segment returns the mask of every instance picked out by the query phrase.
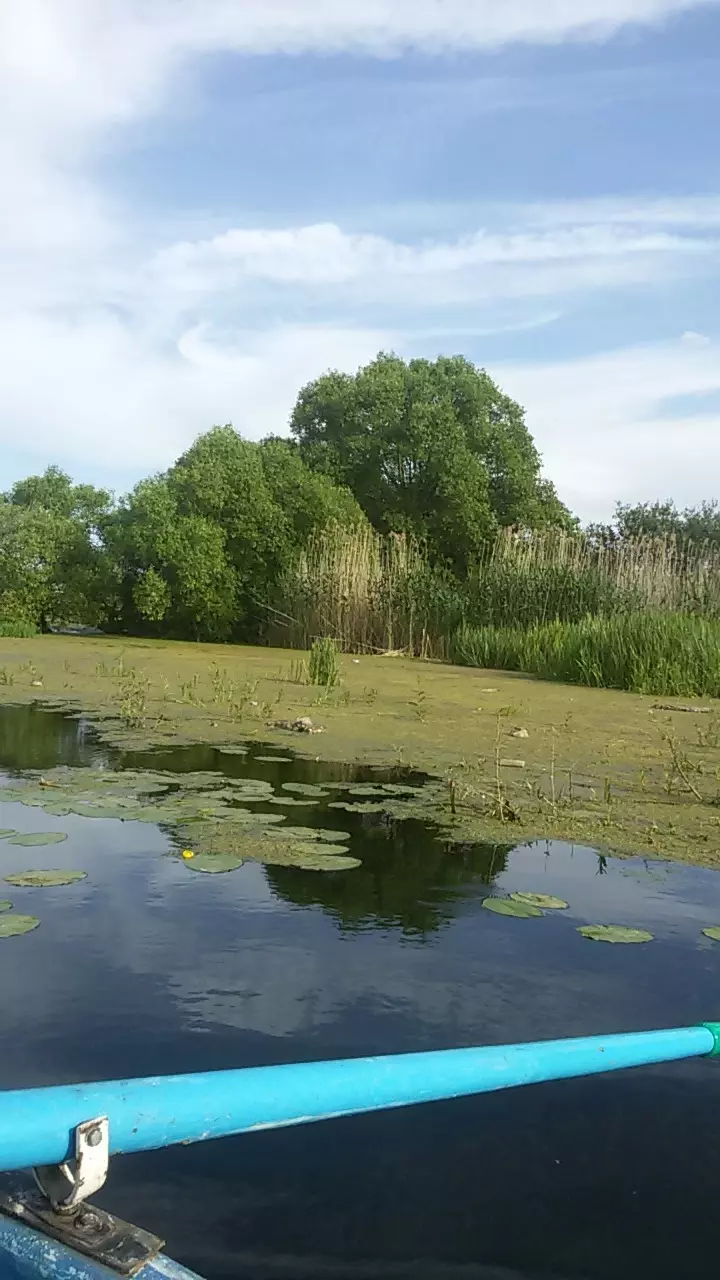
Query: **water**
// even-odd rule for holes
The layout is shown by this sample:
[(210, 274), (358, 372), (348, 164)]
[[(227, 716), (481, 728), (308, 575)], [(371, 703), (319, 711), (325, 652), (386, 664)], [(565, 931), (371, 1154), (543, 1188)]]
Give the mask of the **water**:
[[(168, 855), (170, 836), (148, 824), (52, 817), (25, 806), (0, 804), (0, 828), (67, 830), (67, 843), (37, 850), (0, 845), (0, 875), (31, 866), (86, 869), (87, 881), (56, 890), (8, 890), (18, 909), (40, 915), (42, 927), (25, 937), (0, 941), (1, 1088), (692, 1024), (720, 1016), (720, 946), (701, 938), (701, 928), (720, 921), (720, 875), (683, 866), (599, 859), (592, 851), (567, 846), (469, 847), (450, 852), (418, 821), (392, 827), (379, 816), (296, 808), (287, 820), (353, 828), (352, 852), (363, 858), (363, 868), (339, 877), (249, 865), (228, 876), (202, 877)], [(114, 1160), (100, 1203), (168, 1238), (169, 1252), (212, 1280), (323, 1277), (417, 1277), (438, 1280), (515, 1280), (519, 1277), (657, 1278), (699, 1275), (714, 1264), (720, 1172), (714, 1137), (720, 1106), (720, 1075), (714, 1063), (695, 1061), (588, 1080), (567, 1082)], [(0, 713), (0, 766), (6, 770), (119, 760), (95, 741), (85, 722), (20, 708)], [(343, 767), (304, 762), (271, 765), (200, 749), (123, 761), (177, 769), (218, 767), (275, 780), (341, 778)], [(556, 894), (572, 903), (569, 911), (530, 921), (502, 919), (480, 908), (492, 880), (501, 889), (523, 888)], [(585, 942), (574, 926), (609, 921), (649, 928), (657, 939), (645, 947), (612, 947)]]

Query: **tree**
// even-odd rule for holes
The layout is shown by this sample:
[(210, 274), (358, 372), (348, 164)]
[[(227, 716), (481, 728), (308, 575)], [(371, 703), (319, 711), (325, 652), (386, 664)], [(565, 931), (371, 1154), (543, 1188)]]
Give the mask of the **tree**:
[(522, 408), (500, 391), (487, 374), (461, 357), (404, 361), (396, 355), (381, 353), (376, 360), (353, 376), (331, 371), (301, 390), (290, 425), (304, 459), (315, 470), (351, 490), (372, 524), (381, 532), (411, 532), (425, 539), (436, 557), (464, 570), (482, 545), (502, 526), (519, 525), (534, 528), (550, 525), (570, 526), (574, 523), (549, 482), (540, 477), (540, 459), (524, 421)]
[(238, 580), (228, 559), (224, 532), (214, 521), (182, 510), (167, 476), (159, 476), (139, 483), (128, 497), (122, 501), (109, 534), (109, 545), (118, 564), (123, 584), (122, 622), (129, 629), (147, 629), (181, 637), (222, 641), (231, 635), (240, 613)]
[(337, 485), (326, 475), (312, 470), (306, 465), (295, 442), (271, 436), (260, 444), (259, 451), (264, 477), (272, 498), (282, 513), (286, 538), (294, 547), (303, 545), (315, 530), (336, 524), (348, 527), (364, 522), (366, 518), (360, 506), (349, 489)]
[(89, 485), (74, 485), (67, 475), (55, 467), (49, 467), (42, 476), (32, 476), (15, 484), (0, 502), (0, 563), (2, 570), (0, 593), (0, 614), (21, 618), (45, 628), (52, 622), (102, 623), (112, 613), (116, 583), (113, 566), (103, 546), (102, 529), (112, 507), (112, 495)]
[(107, 537), (123, 578), (123, 618), (126, 626), (209, 640), (255, 639), (262, 635), (274, 584), (312, 531), (334, 521), (346, 522), (365, 518), (351, 494), (336, 487), (327, 477), (312, 473), (294, 448), (284, 441), (268, 441), (261, 445), (243, 440), (231, 426), (217, 427), (199, 437), (166, 473), (141, 482), (120, 505)]
[(698, 507), (679, 510), (671, 499), (633, 505), (618, 503), (615, 510), (614, 522), (607, 526), (590, 526), (586, 532), (595, 541), (608, 545), (633, 538), (650, 537), (674, 538), (679, 542), (709, 543), (720, 546), (720, 506), (717, 501), (705, 501)]

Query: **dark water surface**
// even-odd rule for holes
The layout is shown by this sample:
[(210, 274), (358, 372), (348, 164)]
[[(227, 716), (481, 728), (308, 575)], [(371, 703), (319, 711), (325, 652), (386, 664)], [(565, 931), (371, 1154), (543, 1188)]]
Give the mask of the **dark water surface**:
[[(336, 876), (248, 864), (230, 875), (200, 876), (169, 855), (171, 834), (143, 823), (49, 817), (36, 809), (0, 802), (0, 828), (68, 831), (66, 844), (34, 849), (0, 845), (0, 875), (36, 866), (87, 870), (87, 881), (60, 889), (7, 889), (17, 908), (40, 916), (39, 930), (0, 942), (0, 1088), (685, 1025), (720, 1017), (720, 946), (700, 937), (703, 926), (720, 923), (720, 875), (677, 865), (602, 860), (590, 850), (557, 844), (448, 849), (417, 821), (391, 825), (379, 815), (311, 808), (288, 810), (288, 822), (346, 828), (363, 868)], [(669, 1280), (708, 1273), (717, 1258), (717, 1207), (720, 1196), (720, 1076), (716, 1064), (696, 1061), (225, 1140), (115, 1160), (100, 1203), (167, 1238), (168, 1252), (213, 1280), (235, 1277), (418, 1277), (436, 1280), (496, 1280), (538, 1276)], [(235, 775), (313, 781), (380, 776), (311, 762), (266, 764), (204, 748), (121, 759), (96, 742), (84, 722), (23, 707), (0, 712), (0, 770), (102, 763), (181, 769), (226, 768)], [(500, 918), (480, 908), (491, 884), (559, 894), (571, 910), (528, 921)], [(638, 948), (592, 944), (575, 933), (579, 923), (624, 923), (651, 929), (657, 940)]]

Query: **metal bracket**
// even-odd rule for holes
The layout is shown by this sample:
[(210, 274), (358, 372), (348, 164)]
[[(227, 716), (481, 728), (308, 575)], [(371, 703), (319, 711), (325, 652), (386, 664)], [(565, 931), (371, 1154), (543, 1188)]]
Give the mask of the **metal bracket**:
[(130, 1277), (142, 1274), (147, 1264), (157, 1257), (164, 1245), (164, 1240), (125, 1222), (94, 1206), (82, 1204), (73, 1212), (56, 1213), (49, 1205), (44, 1196), (33, 1190), (15, 1190), (10, 1194), (0, 1194), (0, 1211), (69, 1248), (87, 1256), (121, 1276)]
[(40, 1166), (32, 1171), (39, 1189), (57, 1214), (70, 1214), (86, 1199), (100, 1190), (106, 1181), (109, 1164), (109, 1119), (103, 1116), (79, 1124), (75, 1131), (75, 1170), (67, 1164)]

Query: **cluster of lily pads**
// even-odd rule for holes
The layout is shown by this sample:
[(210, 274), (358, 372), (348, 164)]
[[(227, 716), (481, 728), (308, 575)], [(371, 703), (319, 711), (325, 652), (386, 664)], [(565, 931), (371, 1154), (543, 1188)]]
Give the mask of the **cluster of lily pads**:
[[(488, 897), (483, 901), (482, 906), (496, 914), (524, 919), (541, 917), (548, 910), (567, 910), (570, 904), (556, 896), (530, 892), (518, 891), (510, 894), (508, 898)], [(618, 944), (637, 944), (652, 941), (655, 935), (645, 930), (616, 925), (585, 925), (577, 928), (577, 932), (589, 940)], [(714, 926), (702, 929), (702, 935), (716, 941), (720, 941), (720, 927)]]
[[(15, 887), (32, 888), (58, 887), (76, 883), (86, 878), (86, 872), (59, 870), (31, 870), (4, 876), (5, 882)], [(0, 939), (23, 935), (39, 927), (40, 921), (36, 916), (15, 912), (11, 900), (0, 900)], [(50, 843), (53, 841), (41, 841), (36, 838), (33, 843)]]
[[(347, 871), (361, 865), (348, 851), (349, 832), (288, 825), (287, 814), (272, 810), (311, 807), (340, 789), (351, 798), (327, 806), (356, 813), (379, 812), (398, 799), (416, 794), (420, 789), (393, 783), (363, 784), (336, 781), (321, 785), (293, 782), (282, 783), (277, 795), (271, 782), (250, 778), (230, 778), (215, 772), (178, 773), (60, 767), (45, 773), (34, 772), (0, 792), (0, 798), (39, 808), (45, 813), (57, 817), (72, 815), (172, 825), (185, 849), (184, 859), (192, 871), (219, 873), (234, 870), (247, 861), (325, 872)], [(33, 837), (20, 838), (7, 831), (5, 835), (19, 843), (33, 843)]]

